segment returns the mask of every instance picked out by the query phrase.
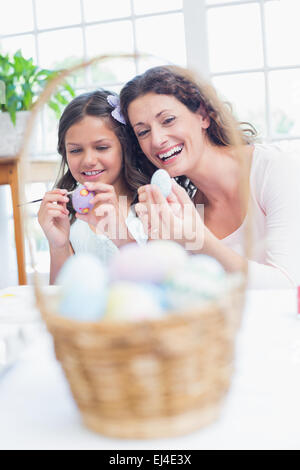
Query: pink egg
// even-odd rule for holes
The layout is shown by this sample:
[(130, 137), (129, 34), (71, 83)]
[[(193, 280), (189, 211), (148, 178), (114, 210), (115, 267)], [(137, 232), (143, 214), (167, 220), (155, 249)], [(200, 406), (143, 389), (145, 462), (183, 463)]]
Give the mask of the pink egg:
[(165, 276), (161, 269), (160, 256), (158, 255), (154, 255), (145, 247), (139, 246), (136, 244), (132, 243), (124, 246), (114, 257), (110, 266), (110, 276), (112, 280), (122, 280), (142, 282), (159, 282)]
[(95, 192), (87, 190), (84, 185), (79, 185), (72, 195), (72, 201), (73, 207), (75, 211), (82, 214), (87, 214), (93, 207), (92, 203), (90, 205), (90, 200), (95, 196)]
[(141, 282), (149, 282), (158, 283), (164, 280), (169, 273), (178, 268), (183, 268), (187, 259), (187, 255), (184, 249), (174, 242), (168, 241), (152, 241), (143, 246), (132, 243), (124, 246), (114, 257), (111, 263), (110, 270), (110, 275), (112, 280), (123, 280)]

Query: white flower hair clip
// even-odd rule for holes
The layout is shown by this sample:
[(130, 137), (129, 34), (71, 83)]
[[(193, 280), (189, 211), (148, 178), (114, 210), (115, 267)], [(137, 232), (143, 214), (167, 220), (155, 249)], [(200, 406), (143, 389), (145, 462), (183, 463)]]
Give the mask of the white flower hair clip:
[(114, 108), (111, 114), (117, 121), (123, 124), (127, 124), (126, 123), (125, 119), (121, 112), (120, 107), (120, 101), (118, 96), (114, 95), (109, 95), (107, 98), (108, 103)]

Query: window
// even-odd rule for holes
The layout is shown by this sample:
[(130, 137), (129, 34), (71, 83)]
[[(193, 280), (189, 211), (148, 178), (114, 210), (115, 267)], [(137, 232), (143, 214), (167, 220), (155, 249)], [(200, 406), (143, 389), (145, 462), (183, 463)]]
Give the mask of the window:
[(300, 57), (298, 47), (300, 36), (298, 22), (300, 7), (299, 0), (203, 0), (206, 16), (207, 42), (209, 61), (209, 74), (214, 84), (225, 99), (232, 103), (235, 112), (241, 121), (251, 121), (258, 130), (263, 140), (278, 142), (283, 148), (300, 149), (300, 119), (299, 115), (300, 97)]
[[(90, 89), (102, 86), (118, 91), (125, 82), (138, 73), (149, 67), (160, 63), (173, 62), (185, 66), (186, 62), (183, 11), (183, 0), (113, 0), (108, 1), (77, 0), (10, 0), (1, 12), (0, 21), (0, 53), (15, 53), (20, 47), (25, 56), (33, 57), (38, 65), (45, 68), (62, 68), (101, 54), (133, 53), (137, 51), (154, 55), (156, 57), (145, 59), (117, 59), (94, 65), (90, 70), (80, 71), (71, 81), (78, 94)], [(41, 119), (40, 128), (37, 134), (33, 157), (50, 156), (55, 154), (57, 135), (57, 121), (54, 114), (45, 108)], [(166, 31), (171, 32), (170, 40), (166, 40)]]
[[(26, 57), (32, 57), (39, 66), (47, 68), (58, 68), (67, 67), (100, 54), (133, 53), (137, 51), (155, 55), (146, 59), (116, 59), (96, 65), (87, 70), (82, 70), (71, 80), (77, 94), (99, 87), (104, 87), (118, 92), (125, 81), (149, 67), (161, 63), (172, 62), (186, 66), (186, 51), (184, 31), (183, 0), (111, 0), (107, 1), (97, 0), (14, 0), (10, 0), (1, 11), (0, 20), (0, 53), (14, 53), (20, 48)], [(57, 119), (50, 109), (45, 106), (38, 123), (32, 151), (32, 158), (57, 158), (56, 150), (57, 140)], [(49, 265), (48, 249), (43, 233), (36, 220), (38, 204), (31, 205), (31, 230), (37, 243), (38, 254), (37, 259), (39, 272), (47, 272)], [(27, 200), (39, 199), (50, 187), (43, 183), (26, 185)], [(5, 191), (6, 212), (10, 220), (10, 231), (7, 237), (11, 236), (12, 227), (10, 198)], [(27, 268), (29, 276), (31, 270), (29, 265)]]

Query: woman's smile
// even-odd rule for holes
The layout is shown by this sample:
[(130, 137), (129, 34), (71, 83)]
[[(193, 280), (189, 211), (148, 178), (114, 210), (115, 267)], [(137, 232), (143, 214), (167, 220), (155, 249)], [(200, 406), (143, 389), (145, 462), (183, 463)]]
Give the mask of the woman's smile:
[(156, 155), (160, 160), (163, 165), (167, 165), (175, 161), (182, 151), (184, 146), (183, 142), (182, 144), (172, 146), (172, 147), (161, 152)]

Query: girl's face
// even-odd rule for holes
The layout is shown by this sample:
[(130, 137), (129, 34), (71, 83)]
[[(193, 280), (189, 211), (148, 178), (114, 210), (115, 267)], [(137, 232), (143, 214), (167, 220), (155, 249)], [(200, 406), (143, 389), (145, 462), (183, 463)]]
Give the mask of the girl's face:
[(105, 119), (92, 116), (85, 116), (82, 120), (76, 123), (67, 130), (65, 138), (65, 144), (68, 166), (75, 180), (82, 184), (85, 182), (100, 182), (113, 185), (117, 183), (120, 177), (122, 165), (122, 149), (118, 138), (108, 124)]
[(172, 95), (164, 95), (153, 93), (147, 93), (131, 102), (128, 109), (128, 116), (142, 150), (147, 157), (156, 167), (166, 169), (172, 177), (183, 175), (189, 175), (197, 164), (206, 144), (205, 134), (210, 122), (208, 118), (203, 118), (200, 113), (193, 113), (183, 104)]

